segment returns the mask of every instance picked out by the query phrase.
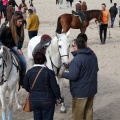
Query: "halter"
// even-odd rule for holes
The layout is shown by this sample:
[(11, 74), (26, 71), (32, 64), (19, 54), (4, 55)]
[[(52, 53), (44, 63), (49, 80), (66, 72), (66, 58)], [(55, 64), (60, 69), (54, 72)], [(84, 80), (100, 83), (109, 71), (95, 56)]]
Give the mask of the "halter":
[[(0, 85), (3, 85), (4, 82), (7, 82), (7, 80), (12, 70), (13, 65), (17, 68), (17, 72), (18, 72), (18, 68), (17, 64), (12, 56), (12, 52), (11, 55), (12, 64), (11, 68), (7, 77), (4, 75), (5, 67), (7, 67), (7, 65), (5, 61), (3, 58), (3, 56), (0, 56), (0, 60), (1, 59), (3, 59), (3, 61), (2, 65), (3, 67), (2, 72)], [(6, 79), (5, 80), (5, 78), (6, 78)]]
[[(51, 62), (53, 71), (55, 72), (53, 68), (54, 66), (58, 71), (59, 69), (62, 65), (61, 63), (60, 67), (58, 67), (55, 65), (54, 64), (50, 55), (51, 54), (49, 54), (49, 58)], [(60, 56), (60, 60), (62, 57), (68, 56), (66, 57), (69, 57), (69, 55), (62, 55), (61, 56), (60, 51), (58, 46), (58, 51)], [(50, 43), (49, 46), (51, 43), (50, 41)], [(49, 53), (49, 51), (47, 52)]]

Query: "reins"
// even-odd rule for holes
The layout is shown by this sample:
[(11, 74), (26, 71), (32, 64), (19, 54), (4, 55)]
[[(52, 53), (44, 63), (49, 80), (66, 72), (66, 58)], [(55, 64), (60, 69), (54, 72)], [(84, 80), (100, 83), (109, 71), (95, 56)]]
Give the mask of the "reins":
[(7, 65), (5, 61), (3, 58), (3, 56), (0, 56), (0, 60), (1, 59), (3, 59), (2, 67), (2, 72), (0, 85), (3, 85), (4, 82), (7, 82), (7, 80), (12, 70), (13, 64), (17, 69), (17, 73), (19, 69), (19, 67), (16, 62), (12, 55), (12, 52), (11, 54), (12, 66), (11, 67), (8, 75), (6, 79), (6, 76), (4, 75), (5, 69), (6, 66), (7, 68)]

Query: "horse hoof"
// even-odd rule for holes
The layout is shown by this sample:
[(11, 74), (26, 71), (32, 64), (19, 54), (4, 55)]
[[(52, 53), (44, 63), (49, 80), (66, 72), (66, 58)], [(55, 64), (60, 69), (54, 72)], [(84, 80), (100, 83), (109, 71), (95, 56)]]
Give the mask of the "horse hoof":
[(22, 105), (18, 105), (17, 108), (20, 109), (22, 108)]
[(64, 110), (60, 110), (60, 113), (66, 113), (67, 111), (66, 110), (62, 111)]

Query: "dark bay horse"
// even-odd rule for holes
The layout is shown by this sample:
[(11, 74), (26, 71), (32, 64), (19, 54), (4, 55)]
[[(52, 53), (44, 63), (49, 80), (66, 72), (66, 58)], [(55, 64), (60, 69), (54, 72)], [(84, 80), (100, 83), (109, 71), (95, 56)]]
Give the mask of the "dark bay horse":
[(70, 28), (77, 29), (81, 29), (79, 30), (83, 33), (85, 33), (86, 29), (88, 26), (90, 21), (94, 18), (100, 23), (101, 21), (102, 23), (102, 11), (100, 10), (88, 10), (90, 11), (86, 11), (85, 13), (87, 17), (86, 21), (82, 22), (80, 22), (80, 20), (78, 16), (75, 16), (71, 14), (64, 14), (59, 17), (57, 23), (56, 33), (62, 34), (60, 33), (64, 32), (62, 33), (67, 33)]

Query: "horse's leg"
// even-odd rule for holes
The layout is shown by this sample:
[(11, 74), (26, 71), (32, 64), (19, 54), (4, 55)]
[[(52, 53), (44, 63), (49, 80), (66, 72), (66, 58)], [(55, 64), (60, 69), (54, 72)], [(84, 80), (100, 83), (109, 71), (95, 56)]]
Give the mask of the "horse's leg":
[(61, 104), (60, 112), (62, 113), (66, 113), (66, 109), (64, 101), (63, 88), (63, 79), (62, 78), (58, 80), (59, 82), (60, 89), (61, 93), (61, 97), (63, 98), (63, 102)]
[(2, 107), (2, 120), (6, 120), (6, 110), (5, 97), (5, 91), (2, 91), (0, 87), (0, 96)]
[(8, 110), (9, 108), (8, 115), (8, 120), (13, 120), (13, 101), (16, 90), (16, 88), (12, 89), (9, 93), (10, 93), (9, 99), (9, 103)]
[(18, 110), (19, 109), (23, 108), (22, 107), (22, 106), (19, 101), (18, 99), (17, 90), (15, 93), (15, 98)]
[[(64, 101), (63, 87), (63, 78), (58, 78), (58, 82), (60, 87), (61, 95), (62, 99), (63, 97), (63, 102), (61, 104), (60, 112), (62, 113), (66, 113), (66, 109)], [(65, 71), (65, 67), (63, 65), (60, 69), (59, 74), (60, 74), (64, 73), (62, 72)]]

